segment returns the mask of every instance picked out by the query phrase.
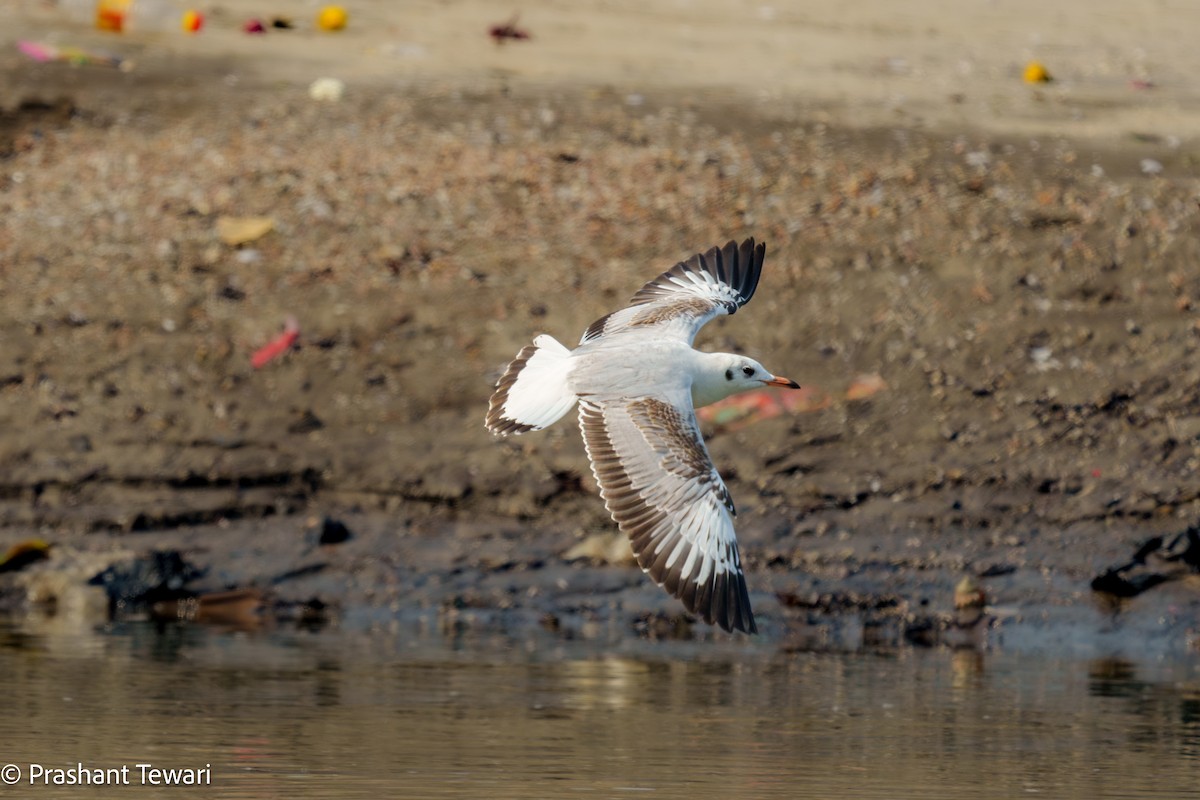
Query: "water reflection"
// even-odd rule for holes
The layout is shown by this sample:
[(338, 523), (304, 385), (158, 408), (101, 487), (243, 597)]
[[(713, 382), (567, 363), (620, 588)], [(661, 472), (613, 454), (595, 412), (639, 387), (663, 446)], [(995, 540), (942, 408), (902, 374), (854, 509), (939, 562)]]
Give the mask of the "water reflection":
[[(1200, 675), (1194, 663), (1136, 663), (1121, 660), (1059, 661), (968, 651), (896, 649), (885, 654), (782, 654), (749, 646), (711, 647), (639, 643), (628, 654), (495, 641), (476, 647), (436, 640), (384, 639), (333, 633), (256, 636), (211, 633), (195, 626), (130, 625), (103, 635), (47, 636), (0, 628), (0, 669), (7, 687), (2, 763), (111, 768), (145, 762), (169, 768), (211, 766), (213, 782), (201, 796), (227, 798), (524, 797), (650, 793), (660, 797), (1007, 797), (1035, 793), (1058, 797), (1149, 797), (1186, 795), (1200, 788)], [(79, 787), (41, 786), (36, 797), (78, 797)]]

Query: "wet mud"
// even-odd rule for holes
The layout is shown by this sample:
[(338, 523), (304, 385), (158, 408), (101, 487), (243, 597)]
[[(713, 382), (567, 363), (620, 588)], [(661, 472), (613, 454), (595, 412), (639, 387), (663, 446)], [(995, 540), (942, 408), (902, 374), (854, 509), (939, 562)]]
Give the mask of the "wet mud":
[[(738, 534), (756, 609), (771, 639), (807, 647), (938, 641), (959, 626), (953, 588), (968, 574), (980, 581), (989, 613), (965, 635), (990, 634), (1032, 619), (1111, 630), (1113, 617), (1089, 583), (1153, 536), (1179, 533), (1200, 518), (1200, 245), (1195, 157), (1185, 149), (1142, 143), (1167, 169), (1148, 176), (1125, 149), (1065, 140), (833, 127), (797, 100), (767, 112), (720, 93), (687, 92), (629, 102), (605, 89), (461, 92), (428, 87), (315, 105), (298, 90), (232, 92), (190, 110), (140, 97), (132, 114), (83, 89), (67, 99), (38, 94), (0, 114), (0, 425), (0, 542), (39, 537), (53, 543), (52, 556), (6, 579), (10, 604), (31, 604), (30, 575), (97, 574), (120, 557), (175, 548), (205, 571), (196, 592), (256, 587), (288, 602), (328, 602), (345, 625), (538, 625), (564, 636), (711, 636), (629, 564), (603, 507), (571, 417), (545, 432), (496, 441), (482, 427), (490, 388), (510, 358), (541, 331), (571, 343), (591, 321), (620, 306), (644, 281), (700, 248), (748, 235), (767, 243), (767, 261), (754, 303), (701, 333), (700, 347), (744, 352), (805, 385), (811, 403), (727, 426), (706, 422), (710, 450), (738, 506)], [(1180, 578), (1134, 600), (1132, 629), (1174, 608), (1163, 637), (1190, 647), (1198, 598), (1180, 562)], [(221, 242), (219, 218), (269, 216), (271, 232), (237, 246)], [(250, 360), (293, 316), (301, 328), (296, 346), (257, 369)], [(333, 544), (312, 538), (326, 516), (353, 534)]]

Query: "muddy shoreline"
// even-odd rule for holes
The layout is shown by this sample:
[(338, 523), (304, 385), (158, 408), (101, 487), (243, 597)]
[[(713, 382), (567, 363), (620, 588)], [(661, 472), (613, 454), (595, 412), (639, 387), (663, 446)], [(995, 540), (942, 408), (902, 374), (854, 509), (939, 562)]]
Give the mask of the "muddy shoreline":
[[(645, 279), (698, 249), (750, 234), (769, 245), (762, 285), (752, 307), (705, 330), (700, 346), (749, 353), (813, 389), (811, 408), (711, 434), (709, 447), (739, 506), (738, 531), (756, 610), (773, 641), (802, 639), (831, 620), (854, 619), (849, 637), (902, 645), (913, 622), (953, 618), (952, 589), (964, 574), (982, 575), (998, 632), (1033, 618), (1108, 630), (1110, 612), (1094, 605), (1088, 582), (1152, 535), (1177, 532), (1200, 519), (1200, 252), (1196, 155), (1158, 142), (1115, 148), (1093, 142), (839, 127), (799, 100), (764, 115), (732, 94), (706, 91), (630, 99), (610, 89), (362, 92), (337, 105), (312, 104), (301, 89), (231, 91), (187, 110), (171, 106), (169, 88), (140, 96), (133, 114), (97, 103), (87, 88), (57, 96), (35, 91), (5, 112), (1, 133), (0, 293), (0, 544), (41, 536), (57, 549), (20, 579), (116, 554), (177, 547), (208, 571), (203, 588), (247, 587), (317, 562), (320, 570), (269, 587), (288, 600), (319, 596), (356, 625), (538, 624), (566, 636), (705, 635), (604, 541), (612, 532), (573, 424), (503, 442), (491, 439), (481, 425), (491, 384), (515, 351), (540, 331), (570, 342), (590, 321), (619, 306)], [(1128, 614), (1184, 648), (1195, 638), (1196, 589), (1182, 579), (1129, 603)], [(291, 316), (302, 328), (297, 347), (259, 370), (249, 359)], [(236, 247), (219, 241), (218, 219), (269, 216), (272, 232)], [(344, 520), (355, 537), (337, 546), (313, 546), (310, 529), (324, 515)], [(1139, 160), (1154, 157), (1165, 170), (1144, 175)], [(865, 375), (874, 392), (855, 398)]]

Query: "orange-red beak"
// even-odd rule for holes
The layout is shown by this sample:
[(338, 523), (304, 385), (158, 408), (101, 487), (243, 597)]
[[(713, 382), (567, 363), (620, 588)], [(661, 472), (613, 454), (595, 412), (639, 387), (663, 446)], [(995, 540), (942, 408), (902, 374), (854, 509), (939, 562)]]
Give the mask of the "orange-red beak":
[(780, 377), (774, 377), (770, 380), (764, 381), (764, 384), (770, 386), (775, 386), (783, 388), (798, 389), (802, 387), (797, 383), (791, 379)]

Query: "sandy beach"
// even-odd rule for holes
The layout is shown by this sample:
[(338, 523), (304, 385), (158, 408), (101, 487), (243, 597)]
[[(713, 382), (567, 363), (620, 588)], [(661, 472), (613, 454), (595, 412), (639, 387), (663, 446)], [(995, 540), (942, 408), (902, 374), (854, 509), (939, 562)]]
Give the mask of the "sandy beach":
[[(234, 86), (284, 90), (327, 75), (346, 81), (353, 91), (418, 91), (431, 88), (524, 91), (610, 89), (626, 94), (718, 90), (762, 116), (795, 114), (797, 100), (805, 118), (845, 125), (1096, 138), (1114, 144), (1135, 133), (1183, 142), (1197, 136), (1200, 98), (1194, 79), (1200, 59), (1184, 32), (1200, 26), (1200, 9), (1186, 2), (1045, 4), (1027, 0), (960, 2), (929, 0), (902, 5), (876, 0), (851, 6), (698, 0), (639, 2), (531, 2), (508, 11), (481, 0), (415, 0), (399, 9), (386, 2), (364, 2), (351, 6), (348, 28), (332, 35), (312, 25), (319, 3), (245, 0), (208, 5), (165, 0), (149, 6), (146, 28), (118, 36), (88, 29), (88, 0), (38, 3), (4, 0), (6, 101), (10, 104), (40, 78), (68, 85), (91, 81), (39, 75), (7, 46), (22, 37), (99, 48), (137, 60), (137, 69), (123, 85), (135, 94), (161, 81), (187, 90), (182, 102)], [(241, 33), (242, 22), (253, 17), (290, 20), (296, 29), (254, 38)], [(499, 47), (485, 34), (490, 25), (508, 22), (515, 11), (517, 23), (532, 38)], [(201, 35), (183, 36), (174, 29), (178, 14), (193, 5), (207, 15)], [(1054, 80), (1032, 90), (1020, 81), (1024, 66), (1034, 59), (1045, 64)]]

